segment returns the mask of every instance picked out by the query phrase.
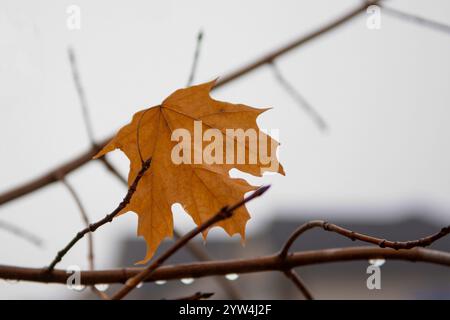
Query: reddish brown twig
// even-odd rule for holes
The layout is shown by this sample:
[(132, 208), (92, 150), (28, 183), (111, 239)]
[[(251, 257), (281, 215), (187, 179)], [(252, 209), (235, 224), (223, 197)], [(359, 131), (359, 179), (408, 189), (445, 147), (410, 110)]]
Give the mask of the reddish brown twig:
[(122, 299), (140, 283), (148, 277), (170, 257), (174, 254), (193, 238), (197, 235), (206, 230), (218, 222), (230, 218), (235, 210), (244, 205), (248, 202), (264, 194), (269, 188), (269, 186), (265, 186), (259, 188), (250, 195), (232, 206), (222, 208), (221, 210), (209, 219), (186, 234), (182, 237), (151, 264), (146, 268), (135, 276), (127, 280), (125, 284), (112, 298), (114, 300)]
[(354, 241), (357, 240), (377, 245), (381, 248), (391, 248), (396, 250), (403, 249), (410, 249), (416, 247), (425, 247), (430, 245), (434, 242), (449, 234), (450, 232), (450, 226), (442, 228), (439, 232), (416, 240), (406, 241), (392, 241), (367, 235), (343, 228), (337, 225), (321, 220), (313, 220), (302, 225), (296, 230), (294, 232), (288, 239), (281, 250), (280, 255), (281, 259), (286, 256), (290, 248), (297, 238), (307, 231), (314, 228), (321, 228), (324, 230), (336, 233), (348, 238)]
[[(282, 260), (286, 259), (289, 250), (295, 241), (305, 232), (314, 228), (321, 228), (324, 230), (337, 233), (354, 241), (358, 240), (369, 243), (375, 244), (382, 248), (391, 248), (396, 250), (403, 249), (410, 249), (416, 247), (424, 247), (430, 245), (434, 242), (450, 233), (450, 226), (443, 228), (438, 232), (429, 236), (416, 240), (400, 242), (382, 239), (349, 230), (322, 220), (314, 220), (304, 224), (295, 230), (285, 243), (279, 254), (279, 258)], [(284, 273), (290, 280), (294, 282), (299, 289), (305, 296), (308, 299), (312, 299), (312, 295), (306, 285), (296, 273), (293, 270), (289, 269), (284, 271)]]
[(59, 251), (54, 259), (50, 264), (47, 269), (49, 271), (53, 270), (56, 264), (61, 261), (62, 257), (80, 240), (87, 234), (91, 232), (95, 232), (98, 228), (107, 223), (112, 221), (115, 216), (123, 209), (127, 206), (135, 192), (139, 182), (145, 173), (149, 169), (151, 162), (151, 158), (144, 162), (142, 167), (132, 184), (129, 188), (127, 194), (117, 208), (107, 215), (102, 219), (90, 225), (76, 234), (76, 236), (60, 251)]

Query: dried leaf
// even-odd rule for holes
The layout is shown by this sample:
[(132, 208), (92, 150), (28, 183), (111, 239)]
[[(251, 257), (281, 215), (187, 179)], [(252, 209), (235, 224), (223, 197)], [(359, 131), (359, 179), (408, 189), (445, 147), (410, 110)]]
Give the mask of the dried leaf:
[[(240, 104), (234, 104), (213, 100), (210, 96), (210, 91), (214, 85), (215, 81), (207, 83), (178, 90), (163, 101), (161, 105), (137, 112), (130, 123), (122, 128), (118, 133), (95, 157), (99, 157), (117, 148), (123, 151), (130, 160), (129, 185), (133, 182), (142, 165), (142, 160), (152, 159), (150, 167), (139, 183), (130, 203), (121, 213), (132, 211), (138, 215), (138, 235), (145, 238), (147, 245), (147, 255), (140, 263), (148, 261), (153, 255), (162, 240), (166, 237), (171, 237), (173, 233), (173, 220), (171, 206), (175, 203), (180, 203), (198, 225), (204, 222), (224, 206), (235, 203), (243, 198), (244, 194), (256, 188), (242, 179), (231, 178), (228, 172), (233, 168), (260, 177), (264, 171), (273, 171), (284, 174), (283, 168), (277, 161), (275, 151), (279, 143), (259, 131), (256, 121), (257, 117), (268, 109), (258, 109)], [(246, 208), (242, 207), (234, 213), (233, 217), (217, 224), (223, 228), (230, 236), (237, 233), (245, 240), (245, 226), (250, 217)], [(174, 163), (173, 156), (176, 155), (182, 139), (173, 141), (172, 135), (181, 131), (191, 135), (190, 152), (178, 152), (183, 159), (188, 160), (183, 163)], [(258, 134), (256, 151), (249, 138), (244, 140), (231, 136), (226, 129), (240, 129), (253, 131)], [(222, 151), (224, 161), (216, 163), (198, 160), (208, 149), (215, 160)], [(217, 134), (209, 141), (198, 144), (199, 128), (204, 134), (210, 128)], [(245, 151), (245, 163), (236, 163), (239, 148)], [(233, 153), (234, 159), (233, 163), (227, 163), (226, 155)], [(227, 139), (235, 143), (232, 149), (224, 143)], [(259, 155), (260, 150), (266, 150), (267, 160)], [(224, 142), (221, 148), (217, 147), (220, 140)], [(267, 138), (267, 146), (262, 142)], [(203, 235), (206, 239), (208, 229)]]

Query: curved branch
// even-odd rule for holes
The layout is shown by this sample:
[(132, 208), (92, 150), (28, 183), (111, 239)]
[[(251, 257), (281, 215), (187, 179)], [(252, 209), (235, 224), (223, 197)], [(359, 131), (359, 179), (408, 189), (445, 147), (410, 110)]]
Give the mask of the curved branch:
[[(186, 278), (196, 278), (223, 275), (234, 273), (240, 274), (273, 271), (282, 271), (296, 267), (326, 263), (365, 260), (379, 258), (417, 262), (425, 262), (450, 267), (450, 253), (430, 249), (418, 248), (403, 250), (396, 250), (388, 248), (368, 247), (349, 247), (347, 248), (339, 248), (315, 250), (294, 253), (281, 260), (279, 254), (255, 258), (192, 263), (163, 266), (153, 272), (145, 281), (168, 280)], [(57, 283), (64, 284), (71, 275), (64, 270), (55, 269), (50, 272), (45, 268), (27, 268), (12, 266), (0, 265), (0, 278), (45, 283)], [(144, 268), (125, 268), (121, 269), (94, 271), (82, 271), (80, 275), (81, 284), (86, 285), (120, 283), (124, 283), (130, 278), (142, 272)]]
[(284, 258), (295, 241), (300, 236), (307, 231), (314, 228), (321, 228), (326, 231), (334, 232), (350, 239), (353, 241), (357, 240), (377, 245), (381, 248), (391, 248), (396, 250), (403, 249), (410, 249), (416, 247), (425, 247), (430, 245), (434, 242), (450, 234), (450, 226), (444, 227), (440, 231), (428, 236), (416, 240), (406, 241), (393, 241), (379, 238), (349, 230), (334, 224), (321, 220), (313, 220), (302, 225), (297, 229), (293, 233), (288, 239), (284, 245), (280, 253), (280, 258)]

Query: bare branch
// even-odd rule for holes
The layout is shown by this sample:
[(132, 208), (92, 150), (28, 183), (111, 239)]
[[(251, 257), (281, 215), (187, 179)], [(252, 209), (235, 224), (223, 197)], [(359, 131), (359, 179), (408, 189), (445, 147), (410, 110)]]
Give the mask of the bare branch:
[(250, 195), (242, 200), (231, 206), (223, 208), (212, 217), (183, 236), (158, 258), (146, 268), (135, 276), (127, 280), (125, 284), (112, 298), (114, 300), (119, 300), (123, 298), (139, 284), (148, 277), (169, 258), (188, 243), (193, 238), (197, 235), (206, 230), (218, 222), (231, 218), (235, 210), (246, 204), (248, 202), (262, 195), (268, 190), (270, 186), (262, 186)]
[(241, 77), (260, 67), (272, 62), (277, 58), (313, 40), (314, 40), (327, 33), (334, 30), (365, 11), (371, 5), (379, 4), (382, 0), (369, 0), (362, 3), (349, 12), (317, 29), (300, 37), (285, 45), (268, 53), (245, 66), (234, 71), (222, 78), (218, 84), (224, 85)]
[(323, 118), (314, 107), (312, 107), (308, 101), (301, 95), (299, 91), (295, 89), (283, 75), (281, 71), (273, 61), (270, 65), (275, 77), (279, 83), (286, 91), (297, 103), (304, 111), (314, 122), (321, 131), (328, 131), (328, 126)]
[(425, 247), (430, 245), (434, 242), (444, 237), (450, 233), (450, 226), (445, 227), (436, 233), (416, 240), (406, 241), (392, 241), (371, 236), (349, 230), (322, 220), (313, 220), (302, 225), (296, 230), (294, 232), (286, 242), (283, 247), (280, 253), (280, 257), (282, 258), (286, 257), (290, 248), (297, 238), (307, 231), (314, 228), (321, 228), (326, 231), (337, 233), (354, 241), (357, 240), (377, 245), (381, 248), (392, 248), (396, 250), (403, 249), (410, 249), (416, 247)]
[(187, 87), (191, 86), (193, 84), (197, 69), (198, 62), (199, 58), (201, 45), (203, 37), (203, 31), (201, 30), (198, 32), (196, 46), (192, 64), (191, 70), (187, 83)]
[(89, 140), (94, 147), (96, 145), (94, 136), (93, 131), (92, 123), (90, 117), (86, 98), (85, 93), (83, 86), (82, 86), (75, 55), (73, 47), (68, 47), (68, 55), (70, 63), (74, 82), (80, 102), (83, 114), (84, 121)]
[[(76, 204), (79, 210), (82, 220), (86, 227), (88, 227), (90, 223), (90, 221), (86, 211), (82, 203), (80, 198), (71, 184), (63, 177), (61, 179), (61, 183), (65, 186), (69, 193), (72, 197)], [(88, 259), (89, 269), (94, 271), (95, 267), (93, 243), (93, 234), (89, 232), (88, 237)]]
[[(98, 153), (99, 149), (98, 147), (90, 147), (90, 148), (72, 159), (55, 168), (24, 184), (9, 190), (0, 195), (0, 205), (19, 198), (42, 188), (52, 183), (59, 181), (59, 177), (64, 176), (81, 167), (90, 161)], [(108, 139), (99, 143), (99, 146), (104, 146), (111, 139)]]
[(383, 5), (383, 13), (386, 13), (394, 17), (420, 25), (435, 30), (446, 33), (446, 34), (450, 34), (450, 26), (446, 24), (421, 17), (408, 13)]
[[(90, 224), (90, 221), (86, 211), (82, 203), (80, 198), (75, 190), (71, 184), (62, 176), (61, 181), (66, 188), (74, 200), (80, 212), (80, 214), (85, 225), (87, 228)], [(93, 234), (89, 232), (88, 237), (88, 258), (89, 270), (93, 271), (95, 269), (94, 246)], [(107, 294), (99, 290), (94, 285), (90, 286), (92, 292), (93, 292), (102, 299), (107, 300), (109, 299)]]
[(299, 290), (305, 297), (308, 300), (314, 300), (313, 296), (309, 289), (307, 287), (303, 280), (300, 277), (293, 269), (288, 269), (290, 270), (286, 270), (283, 272), (286, 276), (289, 279), (294, 283)]
[(0, 221), (0, 229), (1, 229), (25, 240), (38, 247), (42, 247), (43, 243), (43, 240), (38, 236), (22, 228), (4, 221)]
[[(357, 246), (359, 247), (335, 248), (296, 252), (289, 255), (284, 259), (280, 259), (279, 254), (254, 258), (191, 263), (166, 266), (162, 266), (153, 272), (149, 277), (145, 278), (143, 282), (150, 282), (160, 280), (169, 280), (187, 278), (197, 278), (224, 275), (232, 273), (241, 274), (274, 271), (282, 271), (296, 267), (326, 263), (378, 259), (383, 259), (430, 263), (450, 267), (450, 253), (423, 248), (403, 249), (397, 250), (386, 248)], [(13, 266), (0, 265), (0, 278), (13, 280), (28, 281), (43, 283), (56, 283), (65, 284), (70, 276), (65, 270), (53, 270), (48, 273), (46, 268), (28, 268)], [(144, 268), (126, 268), (122, 269), (91, 271), (81, 271), (80, 280), (82, 285), (122, 283), (144, 271)]]
[(108, 155), (104, 155), (104, 156), (98, 159), (99, 160), (103, 163), (106, 169), (114, 176), (123, 184), (127, 186), (128, 184), (127, 180), (119, 171), (108, 159)]

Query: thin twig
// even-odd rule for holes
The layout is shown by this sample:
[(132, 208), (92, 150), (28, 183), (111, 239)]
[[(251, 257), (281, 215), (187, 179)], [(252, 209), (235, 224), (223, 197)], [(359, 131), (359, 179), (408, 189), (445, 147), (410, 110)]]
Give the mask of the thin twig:
[(296, 272), (292, 269), (288, 269), (283, 272), (286, 277), (292, 281), (307, 300), (314, 300), (314, 298), (312, 294), (304, 282)]
[[(86, 227), (88, 227), (90, 223), (90, 221), (86, 211), (82, 203), (80, 198), (71, 184), (63, 177), (61, 179), (61, 183), (65, 186), (69, 193), (72, 197), (76, 204), (79, 210), (82, 220)], [(89, 232), (88, 237), (88, 261), (90, 271), (95, 269), (94, 249), (92, 248), (94, 247), (93, 240), (93, 234)]]
[(416, 240), (406, 241), (392, 241), (367, 235), (343, 228), (337, 225), (321, 220), (313, 220), (302, 225), (292, 233), (292, 234), (285, 243), (280, 252), (280, 258), (286, 257), (290, 248), (297, 238), (307, 231), (314, 228), (321, 228), (324, 230), (336, 233), (348, 238), (353, 241), (357, 240), (377, 245), (381, 248), (391, 248), (396, 250), (403, 249), (410, 249), (416, 247), (425, 247), (430, 245), (434, 242), (444, 237), (450, 233), (450, 226), (444, 227), (440, 231), (428, 236)]
[(100, 160), (108, 171), (114, 176), (123, 184), (127, 186), (128, 184), (127, 180), (119, 171), (108, 159), (107, 155), (105, 155), (98, 159), (99, 160)]
[[(79, 196), (72, 185), (62, 176), (61, 182), (66, 188), (74, 200), (78, 208), (83, 221), (86, 227), (89, 227), (90, 221), (86, 211)], [(93, 234), (89, 232), (88, 237), (88, 258), (89, 270), (93, 271), (95, 269), (94, 246)], [(109, 300), (109, 298), (107, 294), (99, 290), (94, 285), (90, 286), (93, 293), (94, 293), (102, 299)]]
[[(250, 63), (221, 78), (216, 84), (215, 89), (222, 87), (262, 66), (267, 64), (279, 57), (333, 30), (342, 25), (366, 10), (368, 6), (379, 3), (382, 0), (373, 0), (359, 5), (344, 15), (313, 31), (305, 35), (299, 37), (293, 41), (277, 49), (272, 51)], [(88, 163), (97, 152), (98, 148), (91, 147), (91, 148), (68, 162), (64, 163), (42, 175), (0, 194), (0, 205), (21, 197), (59, 180), (58, 179), (59, 173), (67, 174)], [(112, 137), (109, 138), (97, 145), (102, 148)]]
[(383, 5), (382, 8), (383, 8), (382, 12), (390, 15), (394, 17), (398, 18), (423, 26), (427, 27), (431, 29), (446, 33), (446, 34), (450, 34), (450, 26), (446, 24), (439, 22), (434, 21), (427, 18), (425, 18), (408, 13), (389, 7)]
[(84, 121), (89, 140), (94, 147), (95, 145), (95, 140), (93, 132), (92, 123), (90, 117), (86, 98), (84, 89), (81, 83), (80, 76), (78, 70), (75, 53), (73, 48), (69, 46), (68, 51), (68, 55), (70, 63), (74, 82), (78, 95), (83, 114)]
[(151, 162), (151, 158), (144, 162), (141, 169), (134, 180), (132, 184), (129, 188), (127, 194), (117, 208), (107, 215), (102, 219), (90, 225), (86, 228), (77, 233), (75, 237), (60, 251), (59, 251), (54, 259), (47, 268), (48, 272), (54, 269), (57, 263), (61, 261), (61, 260), (73, 246), (87, 234), (93, 232), (105, 224), (112, 221), (115, 216), (122, 210), (127, 206), (136, 190), (138, 184), (141, 179), (144, 175), (146, 171), (150, 168)]
[(193, 84), (197, 69), (198, 62), (199, 58), (201, 45), (203, 37), (203, 31), (201, 30), (198, 32), (196, 45), (194, 55), (190, 74), (187, 83), (187, 87), (191, 86)]
[(365, 12), (368, 7), (372, 5), (379, 4), (383, 0), (368, 0), (336, 19), (309, 33), (298, 38), (287, 44), (268, 53), (248, 64), (221, 78), (218, 84), (224, 85), (241, 77), (260, 67), (272, 62), (277, 58), (321, 36), (336, 29), (360, 14)]
[[(243, 259), (222, 260), (205, 262), (186, 263), (160, 267), (143, 281), (150, 282), (161, 280), (170, 280), (186, 278), (197, 278), (224, 275), (232, 273), (243, 274), (273, 271), (283, 271), (290, 268), (327, 263), (355, 261), (367, 261), (371, 259), (380, 259), (416, 262), (423, 262), (450, 267), (450, 253), (442, 251), (423, 248), (415, 248), (407, 250), (398, 250), (368, 246), (356, 246), (358, 247), (333, 248), (296, 252), (287, 256), (285, 260), (280, 259), (279, 254)], [(48, 272), (46, 268), (29, 268), (13, 266), (0, 265), (0, 278), (21, 281), (29, 281), (41, 283), (54, 283), (65, 284), (70, 276), (65, 270), (61, 269)], [(121, 269), (90, 271), (80, 271), (80, 285), (123, 283), (142, 272), (146, 268), (125, 268)]]
[(281, 71), (277, 66), (275, 62), (272, 62), (270, 65), (272, 70), (275, 77), (279, 83), (286, 91), (297, 103), (304, 111), (314, 122), (321, 131), (328, 131), (328, 125), (324, 119), (314, 107), (312, 107), (310, 103), (301, 95), (299, 91), (294, 88), (291, 84), (283, 75)]
[(223, 208), (217, 213), (209, 219), (186, 234), (170, 247), (159, 257), (151, 264), (141, 272), (135, 276), (127, 280), (125, 284), (112, 298), (114, 300), (119, 300), (123, 298), (139, 284), (148, 277), (169, 258), (174, 254), (193, 238), (197, 235), (206, 230), (218, 222), (232, 217), (234, 211), (244, 205), (248, 202), (262, 195), (268, 190), (270, 186), (262, 186), (250, 195), (232, 206)]
[(43, 245), (43, 241), (39, 236), (32, 233), (22, 228), (4, 221), (0, 221), (0, 229), (1, 229), (12, 234), (25, 240), (38, 247), (42, 247)]
[(196, 292), (195, 294), (184, 297), (172, 299), (175, 300), (198, 300), (207, 299), (213, 296), (214, 294), (215, 293), (203, 292)]
[[(90, 116), (89, 111), (87, 100), (84, 88), (82, 84), (78, 67), (76, 60), (76, 56), (73, 48), (69, 46), (68, 51), (68, 55), (73, 77), (74, 83), (79, 99), (83, 115), (83, 118), (88, 137), (93, 148), (95, 148), (100, 152), (101, 148), (94, 138), (92, 121)], [(118, 170), (112, 165), (106, 156), (104, 156), (99, 159), (108, 170), (111, 173), (122, 182), (127, 183), (126, 179), (122, 177)]]

